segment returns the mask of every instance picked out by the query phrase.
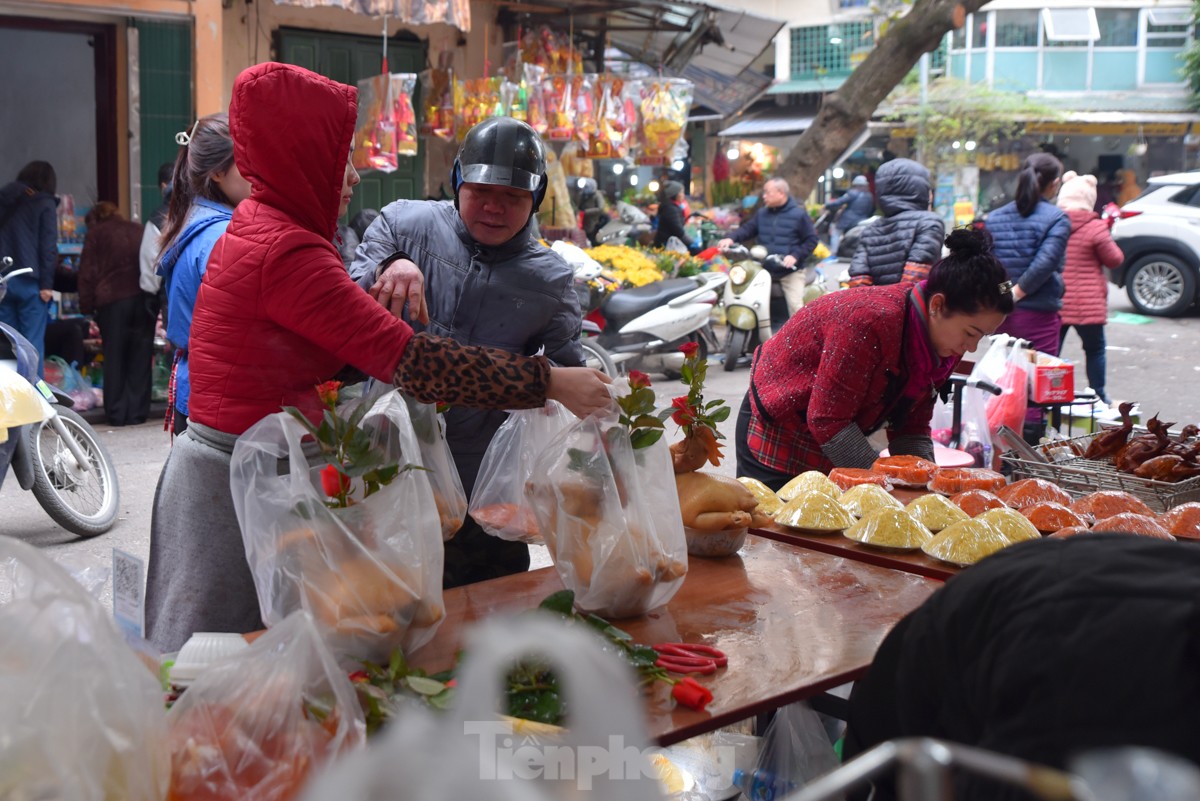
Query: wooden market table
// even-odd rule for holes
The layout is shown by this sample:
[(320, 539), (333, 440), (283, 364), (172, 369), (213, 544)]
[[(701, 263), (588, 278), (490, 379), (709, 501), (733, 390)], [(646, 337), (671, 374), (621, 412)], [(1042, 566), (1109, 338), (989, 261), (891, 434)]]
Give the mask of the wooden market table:
[[(674, 705), (666, 684), (658, 683), (647, 694), (647, 732), (663, 747), (812, 696), (862, 676), (884, 637), (903, 616), (920, 605), (940, 584), (924, 577), (798, 547), (764, 537), (750, 536), (737, 556), (719, 559), (689, 558), (689, 572), (682, 587), (669, 604), (640, 618), (612, 621), (642, 643), (699, 642), (718, 647), (728, 655), (729, 667), (699, 679), (714, 692), (714, 700), (703, 713)], [(434, 639), (412, 655), (412, 662), (431, 671), (451, 667), (466, 625), (493, 615), (528, 610), (563, 586), (554, 568), (546, 568), (445, 591), (446, 618)]]
[(881, 567), (922, 576), (940, 581), (944, 581), (960, 572), (962, 568), (935, 559), (918, 550), (907, 552), (886, 551), (856, 542), (845, 537), (840, 531), (829, 534), (816, 534), (800, 531), (773, 523), (768, 526), (751, 529), (752, 533), (781, 542)]
[[(865, 545), (846, 538), (839, 531), (832, 534), (812, 534), (772, 523), (767, 526), (750, 530), (760, 536), (802, 547), (870, 564), (944, 581), (960, 572), (961, 568), (940, 561), (928, 556), (919, 550), (908, 552), (887, 551)], [(889, 493), (905, 505), (919, 497), (930, 493), (926, 490), (895, 488)]]

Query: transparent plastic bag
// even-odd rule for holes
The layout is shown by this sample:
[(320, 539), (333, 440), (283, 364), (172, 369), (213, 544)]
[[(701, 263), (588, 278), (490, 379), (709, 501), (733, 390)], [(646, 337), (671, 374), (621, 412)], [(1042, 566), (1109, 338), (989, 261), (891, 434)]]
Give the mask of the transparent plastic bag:
[(779, 708), (766, 730), (755, 771), (751, 777), (740, 777), (739, 784), (748, 798), (781, 798), (802, 787), (808, 782), (836, 768), (838, 760), (820, 717), (807, 703), (798, 702)]
[(328, 649), (309, 615), (297, 611), (247, 648), (208, 666), (170, 710), (168, 717), (172, 771), (169, 801), (210, 801), (214, 799), (238, 799), (242, 801), (277, 801), (294, 797), (308, 781), (310, 770), (363, 745), (366, 735), (365, 722), (353, 686)]
[(55, 799), (59, 801), (158, 801), (165, 796), (170, 769), (162, 691), (154, 675), (125, 643), (105, 609), (61, 567), (27, 543), (0, 537), (0, 558), (8, 574), (0, 584), (0, 650), (4, 660), (0, 694), (0, 799)]
[(550, 443), (563, 431), (578, 420), (563, 405), (549, 400), (543, 408), (512, 412), (493, 437), (484, 455), (472, 496), (469, 511), (472, 517), (487, 533), (504, 540), (539, 543), (542, 539), (535, 513), (525, 494), (526, 483), (534, 476), (535, 464)]
[(576, 421), (546, 447), (526, 488), (546, 544), (565, 587), (575, 592), (577, 607), (607, 617), (632, 617), (669, 602), (682, 583), (687, 570), (686, 542), (669, 449), (662, 438), (649, 447), (633, 449), (627, 429), (619, 423), (616, 413), (611, 412)]
[(995, 382), (1001, 388), (1002, 393), (989, 399), (987, 405), (988, 426), (994, 442), (997, 442), (997, 432), (1002, 425), (1020, 433), (1023, 429), (1028, 401), (1028, 375), (1030, 366), (1029, 353), (1027, 349), (1021, 346), (1019, 339), (1007, 349), (1004, 370)]
[(46, 361), (55, 363), (60, 369), (62, 374), (62, 383), (59, 387), (72, 398), (74, 411), (86, 411), (96, 407), (99, 403), (99, 399), (91, 381), (78, 370), (75, 366), (56, 356), (49, 356)]
[[(470, 631), (465, 647), (466, 657), (458, 678), (458, 698), (453, 708), (440, 716), (422, 707), (407, 709), (371, 748), (336, 765), (311, 785), (301, 801), (459, 801), (464, 798), (497, 801), (562, 801), (585, 797), (594, 801), (646, 801), (663, 797), (648, 758), (640, 698), (631, 670), (592, 633), (539, 614), (511, 619), (495, 618)], [(503, 677), (515, 661), (533, 657), (550, 664), (565, 694), (566, 728), (535, 736), (517, 731), (512, 720), (501, 719)]]
[(443, 549), (438, 509), (427, 470), (403, 468), (418, 462), (419, 446), (401, 393), (392, 390), (372, 404), (361, 425), (374, 433), (375, 447), (403, 467), (394, 480), (365, 499), (359, 480), (352, 481), (354, 504), (344, 509), (328, 509), (319, 474), (325, 463), (309, 466), (301, 442), (307, 430), (287, 412), (264, 418), (236, 441), (231, 463), (231, 490), (264, 622), (272, 627), (297, 609), (309, 610), (339, 659), (385, 661), (396, 647), (413, 650), (429, 640), (445, 615), (442, 600)]
[(445, 436), (445, 424), (435, 405), (422, 403), (406, 395), (401, 395), (405, 401), (419, 446), (420, 465), (427, 471), (426, 475), (432, 488), (440, 520), (443, 540), (449, 540), (462, 527), (468, 506), (466, 495), (451, 451)]

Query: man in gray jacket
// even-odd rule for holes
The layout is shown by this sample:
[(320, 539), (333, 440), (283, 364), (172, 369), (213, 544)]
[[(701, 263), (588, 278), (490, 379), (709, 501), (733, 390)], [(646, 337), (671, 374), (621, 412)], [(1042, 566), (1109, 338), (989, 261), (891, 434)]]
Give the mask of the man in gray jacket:
[[(526, 355), (542, 353), (559, 366), (579, 366), (585, 362), (580, 344), (581, 313), (574, 287), (574, 273), (564, 260), (531, 236), (532, 219), (547, 189), (544, 146), (532, 127), (510, 118), (492, 118), (469, 130), (453, 166), (454, 201), (394, 201), (367, 229), (350, 268), (351, 277), (419, 331), (452, 338), (463, 344), (486, 346)], [(444, 584), (447, 588), (528, 570), (528, 546), (489, 536), (469, 516), (455, 537), (446, 544)], [(447, 439), (468, 498), (472, 492), (483, 455), (506, 413), (454, 407), (447, 414)]]

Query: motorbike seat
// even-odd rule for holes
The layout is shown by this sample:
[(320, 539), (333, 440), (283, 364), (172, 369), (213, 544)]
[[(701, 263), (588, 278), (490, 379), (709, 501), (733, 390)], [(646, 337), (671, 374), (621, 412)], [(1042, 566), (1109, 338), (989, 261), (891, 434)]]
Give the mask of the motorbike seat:
[(641, 315), (697, 288), (697, 284), (692, 280), (684, 278), (662, 280), (640, 287), (618, 291), (609, 296), (602, 307), (604, 317), (613, 325), (619, 328)]

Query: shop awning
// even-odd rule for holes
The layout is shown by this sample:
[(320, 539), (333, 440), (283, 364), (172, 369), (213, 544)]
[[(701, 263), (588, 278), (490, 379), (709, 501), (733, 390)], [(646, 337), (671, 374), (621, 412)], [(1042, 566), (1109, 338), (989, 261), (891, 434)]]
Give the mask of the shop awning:
[(406, 25), (427, 25), (437, 23), (445, 23), (467, 33), (471, 28), (470, 0), (273, 0), (278, 5), (288, 5), (308, 7), (334, 7), (375, 17), (388, 17)]
[(792, 111), (772, 109), (755, 115), (749, 115), (719, 132), (718, 136), (734, 139), (749, 139), (758, 141), (764, 138), (791, 136), (801, 134), (810, 127), (815, 119), (815, 114), (803, 114)]
[(782, 81), (773, 85), (767, 90), (767, 94), (773, 95), (788, 94), (817, 93), (828, 93), (838, 90), (849, 76), (838, 76), (799, 80)]
[(697, 85), (694, 105), (706, 107), (725, 117), (740, 112), (770, 86), (770, 78), (750, 68), (772, 44), (775, 36), (784, 27), (784, 21), (739, 10), (685, 0), (594, 0), (501, 0), (500, 8), (523, 24), (547, 24), (559, 30), (570, 30), (579, 38), (599, 40), (648, 68), (650, 74), (683, 77)]

